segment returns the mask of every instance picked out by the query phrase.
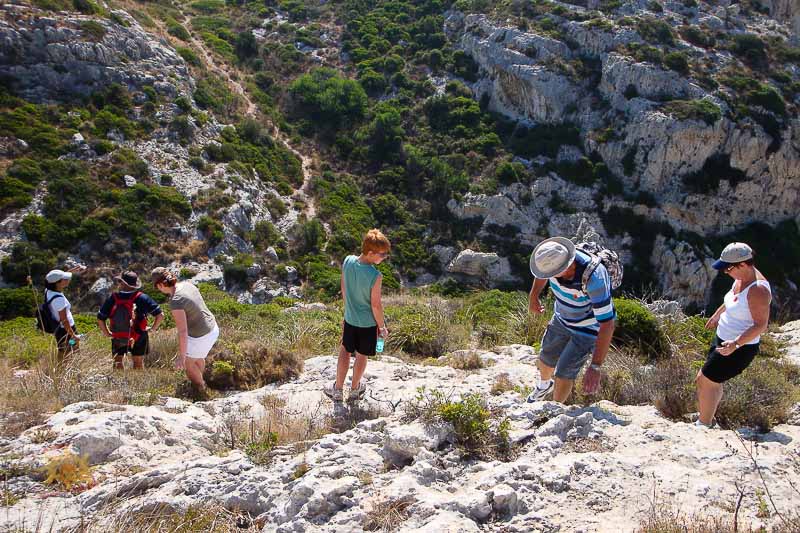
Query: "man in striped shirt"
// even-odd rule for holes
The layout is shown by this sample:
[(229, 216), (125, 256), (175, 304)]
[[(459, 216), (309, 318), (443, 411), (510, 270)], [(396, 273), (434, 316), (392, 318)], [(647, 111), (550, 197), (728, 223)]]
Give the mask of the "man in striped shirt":
[(611, 282), (605, 266), (600, 262), (584, 281), (587, 268), (591, 269), (592, 257), (576, 248), (571, 240), (561, 237), (554, 237), (541, 242), (535, 249), (531, 257), (530, 266), (535, 279), (530, 293), (529, 311), (536, 315), (545, 311), (538, 298), (548, 282), (555, 299), (554, 314), (542, 340), (540, 354), (537, 364), (540, 372), (540, 381), (528, 398), (529, 402), (543, 400), (552, 391), (554, 401), (565, 402), (571, 393), (574, 382), (591, 353), (591, 364), (584, 374), (583, 391), (589, 394), (595, 393), (599, 387), (601, 367), (607, 355), (614, 329), (616, 315), (611, 296)]

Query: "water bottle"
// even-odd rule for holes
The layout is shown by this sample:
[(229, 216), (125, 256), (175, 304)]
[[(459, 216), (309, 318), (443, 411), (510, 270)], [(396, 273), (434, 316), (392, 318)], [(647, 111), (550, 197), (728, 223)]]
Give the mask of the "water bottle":
[[(76, 345), (76, 339), (74, 338), (70, 338), (68, 342), (69, 345), (72, 346)], [(82, 339), (86, 336), (84, 334), (80, 334), (76, 337), (80, 340), (84, 340)]]
[(378, 337), (376, 344), (376, 353), (380, 354), (381, 353), (383, 352), (384, 348), (384, 338), (382, 337)]

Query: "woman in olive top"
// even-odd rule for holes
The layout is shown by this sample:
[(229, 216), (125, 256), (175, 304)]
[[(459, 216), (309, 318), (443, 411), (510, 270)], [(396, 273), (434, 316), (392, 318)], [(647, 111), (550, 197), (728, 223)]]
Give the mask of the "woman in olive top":
[(176, 277), (165, 268), (160, 267), (152, 271), (152, 281), (156, 289), (169, 296), (169, 305), (178, 330), (179, 352), (175, 365), (177, 369), (185, 368), (187, 378), (203, 393), (206, 387), (203, 377), (206, 357), (219, 337), (219, 329), (214, 316), (207, 307), (198, 289), (190, 282), (178, 282)]

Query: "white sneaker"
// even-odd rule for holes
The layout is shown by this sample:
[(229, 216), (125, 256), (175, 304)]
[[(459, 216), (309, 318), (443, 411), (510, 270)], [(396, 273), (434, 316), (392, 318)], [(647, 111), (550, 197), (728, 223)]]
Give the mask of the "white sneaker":
[(364, 398), (366, 391), (366, 387), (364, 383), (362, 383), (355, 389), (350, 389), (348, 397), (348, 402), (356, 402)]
[(528, 397), (526, 401), (530, 403), (543, 400), (553, 391), (554, 387), (554, 380), (549, 380), (544, 388), (540, 388), (538, 384), (534, 389), (532, 393)]
[(342, 389), (335, 388), (335, 382), (329, 386), (323, 389), (323, 393), (334, 402), (341, 402), (343, 398), (343, 393)]
[(696, 427), (699, 427), (705, 429), (712, 429), (714, 428), (714, 424), (713, 420), (711, 425), (707, 425), (701, 422), (699, 418), (692, 424)]

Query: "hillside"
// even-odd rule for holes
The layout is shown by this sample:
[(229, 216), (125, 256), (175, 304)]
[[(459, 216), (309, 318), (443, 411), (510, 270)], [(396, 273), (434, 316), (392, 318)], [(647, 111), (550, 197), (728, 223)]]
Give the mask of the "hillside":
[[(266, 2), (110, 2), (101, 6), (90, 0), (37, 0), (3, 4), (0, 30), (0, 77), (4, 87), (0, 104), (0, 246), (3, 280), (10, 289), (62, 262), (79, 261), (93, 267), (81, 281), (82, 304), (89, 305), (108, 290), (111, 274), (123, 266), (145, 270), (157, 264), (170, 264), (186, 278), (217, 283), (246, 302), (266, 302), (278, 296), (334, 298), (339, 283), (334, 263), (355, 249), (365, 228), (381, 226), (395, 245), (384, 273), (391, 286), (433, 285), (434, 289), (454, 294), (468, 286), (527, 288), (527, 257), (536, 241), (558, 234), (598, 239), (621, 251), (627, 265), (625, 292), (665, 295), (694, 310), (716, 303), (721, 285), (708, 265), (727, 240), (743, 239), (755, 246), (760, 266), (776, 287), (775, 308), (793, 314), (798, 282), (798, 99), (800, 50), (793, 46), (793, 10), (786, 5), (733, 4), (726, 7), (700, 2), (467, 2)], [(32, 307), (27, 293), (4, 290), (4, 317)]]

